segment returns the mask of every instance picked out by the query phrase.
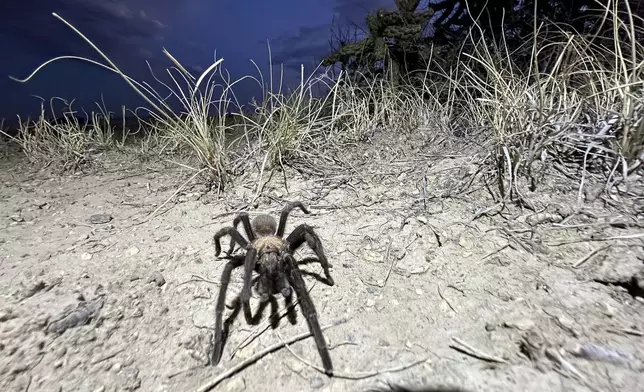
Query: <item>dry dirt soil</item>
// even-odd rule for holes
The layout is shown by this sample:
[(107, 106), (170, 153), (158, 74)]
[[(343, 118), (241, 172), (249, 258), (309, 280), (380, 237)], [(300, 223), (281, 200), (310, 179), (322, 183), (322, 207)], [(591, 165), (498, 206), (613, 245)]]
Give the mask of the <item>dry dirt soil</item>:
[[(606, 195), (586, 191), (577, 209), (578, 180), (563, 178), (524, 194), (536, 211), (511, 205), (500, 213), (479, 178), (469, 185), (467, 179), (479, 169), (470, 154), (441, 155), (366, 147), (350, 170), (313, 174), (291, 168), (276, 173), (257, 199), (258, 170), (250, 169), (219, 195), (198, 179), (185, 184), (194, 173), (175, 164), (140, 162), (128, 157), (98, 157), (95, 168), (72, 174), (57, 174), (28, 165), (19, 155), (6, 154), (0, 175), (0, 391), (196, 391), (211, 383), (215, 391), (366, 391), (397, 384), (418, 390), (507, 391), (642, 391), (644, 348), (644, 239), (642, 191), (635, 182), (627, 193)], [(295, 210), (288, 221), (287, 233), (300, 223), (312, 225), (322, 238), (336, 284), (332, 288), (309, 276), (305, 277), (322, 325), (337, 324), (325, 331), (336, 374), (329, 378), (316, 368), (322, 366), (313, 339), (305, 339), (252, 361), (263, 350), (308, 330), (299, 309), (295, 326), (283, 316), (277, 329), (269, 328), (267, 313), (258, 326), (248, 326), (242, 315), (233, 323), (222, 360), (216, 367), (207, 366), (220, 275), (226, 260), (215, 257), (212, 236), (217, 229), (230, 224), (239, 210), (277, 215), (286, 201), (301, 200), (312, 210), (310, 216)], [(234, 273), (227, 296), (229, 304), (242, 287), (241, 270)], [(249, 365), (223, 378), (228, 370), (245, 361)], [(319, 264), (301, 267), (321, 274)], [(305, 245), (296, 258), (310, 254)], [(399, 140), (374, 144), (393, 146)]]

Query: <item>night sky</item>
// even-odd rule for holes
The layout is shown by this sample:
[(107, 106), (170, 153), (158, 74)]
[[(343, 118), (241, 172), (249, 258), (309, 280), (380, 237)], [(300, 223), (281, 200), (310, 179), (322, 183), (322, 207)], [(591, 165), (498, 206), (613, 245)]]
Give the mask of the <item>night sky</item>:
[[(44, 61), (60, 55), (74, 55), (101, 59), (85, 41), (50, 13), (56, 12), (82, 32), (102, 50), (127, 74), (138, 80), (153, 80), (144, 60), (149, 60), (155, 73), (160, 74), (171, 64), (162, 52), (164, 47), (196, 76), (213, 62), (215, 50), (218, 58), (224, 58), (223, 66), (230, 72), (233, 79), (249, 74), (257, 75), (252, 59), (267, 72), (268, 66), (267, 39), (270, 43), (274, 64), (285, 63), (288, 81), (292, 83), (299, 80), (300, 64), (304, 62), (306, 75), (313, 71), (317, 62), (329, 51), (329, 35), (332, 21), (348, 21), (363, 25), (366, 13), (379, 7), (394, 9), (393, 0), (130, 0), (3, 0), (0, 6), (0, 52), (3, 58), (0, 62), (0, 117), (14, 122), (17, 114), (24, 116), (38, 114), (41, 101), (33, 95), (48, 99), (55, 96), (76, 100), (73, 107), (94, 110), (102, 94), (109, 110), (119, 112), (122, 104), (131, 107), (141, 102), (119, 77), (94, 65), (74, 60), (63, 60), (51, 64), (28, 82), (22, 84), (9, 79), (9, 75), (18, 78), (25, 78)], [(235, 90), (241, 100), (246, 102), (258, 93), (257, 85), (250, 82)]]

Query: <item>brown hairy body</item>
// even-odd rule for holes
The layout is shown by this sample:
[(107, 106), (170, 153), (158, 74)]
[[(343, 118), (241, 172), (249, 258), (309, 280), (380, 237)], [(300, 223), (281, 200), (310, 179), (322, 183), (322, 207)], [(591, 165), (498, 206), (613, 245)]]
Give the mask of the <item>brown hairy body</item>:
[(281, 238), (274, 236), (266, 236), (264, 237), (259, 237), (251, 244), (253, 248), (257, 249), (260, 259), (263, 253), (278, 253), (282, 252), (286, 250), (286, 245), (285, 241)]
[[(310, 297), (300, 270), (293, 254), (304, 242), (312, 249), (323, 268), (327, 284), (331, 286), (335, 284), (330, 275), (328, 262), (324, 253), (321, 241), (313, 228), (305, 224), (298, 225), (284, 240), (284, 234), (287, 217), (296, 206), (308, 215), (309, 212), (300, 201), (286, 204), (281, 213), (279, 223), (269, 214), (260, 214), (251, 222), (247, 213), (242, 212), (233, 221), (233, 226), (221, 228), (214, 236), (215, 253), (218, 257), (221, 251), (220, 237), (228, 235), (232, 238), (228, 254), (232, 261), (227, 263), (222, 274), (219, 295), (216, 306), (214, 341), (210, 364), (216, 365), (221, 359), (225, 339), (227, 335), (229, 322), (222, 326), (222, 321), (225, 304), (225, 296), (232, 271), (236, 268), (244, 266), (244, 286), (234, 308), (232, 318), (242, 308), (247, 322), (255, 325), (257, 321), (250, 308), (251, 287), (254, 281), (256, 290), (260, 296), (259, 316), (268, 302), (275, 306), (274, 295), (281, 293), (288, 307), (292, 302), (292, 288), (297, 295), (301, 309), (313, 336), (327, 375), (333, 375), (333, 368), (328, 348), (318, 321), (315, 307)], [(233, 252), (236, 244), (247, 251), (244, 255), (230, 256)], [(238, 223), (242, 223), (248, 239), (244, 238), (237, 229)], [(255, 280), (252, 276), (253, 271), (259, 275)], [(288, 318), (295, 324), (295, 318)]]

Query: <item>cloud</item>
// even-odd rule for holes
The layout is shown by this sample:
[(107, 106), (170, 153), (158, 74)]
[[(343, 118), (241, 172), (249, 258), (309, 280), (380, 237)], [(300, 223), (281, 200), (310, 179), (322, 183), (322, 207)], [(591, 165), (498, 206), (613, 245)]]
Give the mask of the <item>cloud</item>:
[(162, 40), (165, 27), (156, 15), (149, 15), (149, 9), (161, 9), (165, 5), (177, 3), (169, 0), (165, 0), (154, 3), (150, 0), (117, 1), (113, 0), (30, 0), (16, 1), (6, 0), (0, 8), (0, 34), (5, 40), (13, 42), (17, 47), (27, 49), (41, 57), (64, 55), (96, 56), (95, 52), (77, 35), (69, 27), (53, 16), (51, 12), (56, 12), (80, 31), (109, 56), (119, 56), (126, 53), (131, 57), (133, 53), (144, 53), (139, 48), (147, 43)]
[(368, 13), (379, 8), (390, 9), (395, 9), (395, 4), (393, 0), (333, 0), (333, 13), (343, 22), (356, 24), (365, 27), (365, 18)]
[(132, 90), (116, 76), (96, 66), (76, 61), (67, 60), (48, 65), (33, 79), (26, 83), (16, 83), (7, 76), (24, 78), (44, 62), (58, 56), (73, 55), (104, 61), (96, 51), (68, 26), (52, 15), (54, 11), (83, 34), (129, 75), (138, 80), (150, 78), (150, 70), (145, 60), (151, 61), (151, 66), (165, 68), (163, 64), (167, 59), (160, 51), (164, 37), (172, 34), (168, 26), (180, 16), (184, 3), (174, 0), (5, 0), (0, 3), (0, 52), (5, 54), (0, 64), (0, 91), (5, 92), (0, 99), (0, 117), (14, 117), (15, 113), (32, 114), (39, 109), (39, 102), (32, 96), (60, 96), (71, 99), (77, 98), (76, 102), (95, 109), (93, 102), (101, 99), (101, 93), (111, 98), (116, 108), (122, 103), (139, 104)]
[(332, 33), (333, 23), (337, 23), (339, 27), (355, 25), (366, 31), (365, 18), (368, 13), (379, 8), (392, 9), (396, 7), (392, 0), (335, 0), (330, 3), (332, 17), (327, 23), (314, 26), (301, 26), (295, 34), (283, 36), (272, 42), (277, 48), (273, 57), (273, 63), (278, 64), (283, 63), (285, 67), (299, 71), (301, 63), (308, 67), (316, 67), (323, 58), (330, 53), (331, 48), (329, 39)]
[(316, 66), (329, 49), (328, 37), (329, 31), (329, 26), (325, 25), (311, 27), (301, 27), (296, 34), (283, 36), (276, 39), (270, 44), (278, 47), (272, 58), (273, 64), (284, 64), (285, 67), (298, 70), (299, 71), (302, 63), (307, 67)]

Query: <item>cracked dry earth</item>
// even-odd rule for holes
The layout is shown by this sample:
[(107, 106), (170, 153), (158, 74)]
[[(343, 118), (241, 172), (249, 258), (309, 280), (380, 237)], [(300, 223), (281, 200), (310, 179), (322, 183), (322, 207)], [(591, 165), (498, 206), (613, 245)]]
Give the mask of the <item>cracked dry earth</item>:
[[(578, 186), (570, 181), (542, 188), (532, 197), (540, 212), (567, 219), (558, 225), (551, 220), (540, 221), (533, 212), (516, 208), (495, 216), (477, 215), (495, 203), (481, 190), (472, 189), (450, 198), (440, 197), (473, 168), (465, 157), (446, 159), (393, 159), (385, 164), (366, 166), (351, 174), (309, 179), (287, 168), (288, 194), (277, 174), (249, 213), (278, 213), (286, 200), (301, 200), (311, 208), (311, 216), (295, 210), (289, 219), (287, 233), (300, 222), (312, 225), (323, 240), (336, 284), (332, 287), (305, 276), (322, 326), (343, 318), (347, 321), (324, 331), (338, 377), (329, 378), (309, 365), (322, 366), (312, 338), (271, 353), (214, 386), (213, 391), (365, 391), (391, 383), (417, 388), (441, 385), (468, 391), (636, 391), (644, 381), (641, 362), (644, 355), (643, 246), (641, 222), (597, 200), (585, 200), (583, 213), (571, 214)], [(235, 212), (253, 199), (257, 178), (237, 179), (237, 185), (220, 196), (207, 192), (202, 184), (192, 182), (147, 220), (193, 174), (180, 168), (112, 160), (91, 174), (55, 175), (25, 169), (25, 163), (16, 157), (3, 162), (0, 216), (0, 376), (1, 391), (192, 391), (267, 347), (308, 330), (299, 310), (296, 326), (283, 317), (277, 330), (267, 327), (267, 313), (259, 326), (247, 326), (242, 315), (233, 325), (219, 366), (210, 368), (207, 363), (219, 279), (225, 260), (215, 258), (211, 235), (219, 228), (232, 222)], [(228, 303), (242, 289), (240, 270), (234, 273), (228, 293)], [(621, 237), (603, 241), (580, 241), (592, 237)], [(418, 188), (427, 175), (427, 198)], [(321, 274), (319, 264), (302, 267)], [(295, 256), (308, 255), (306, 248)]]

